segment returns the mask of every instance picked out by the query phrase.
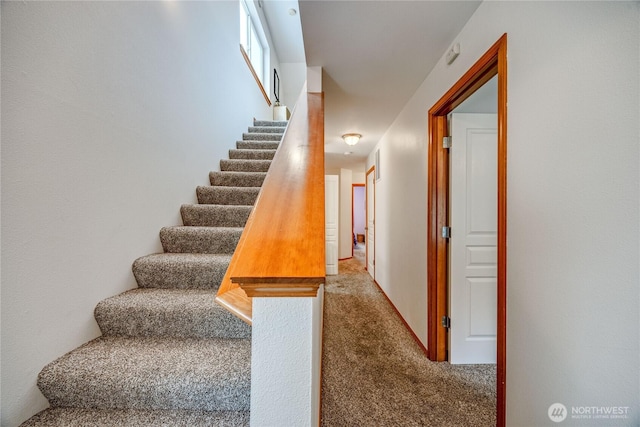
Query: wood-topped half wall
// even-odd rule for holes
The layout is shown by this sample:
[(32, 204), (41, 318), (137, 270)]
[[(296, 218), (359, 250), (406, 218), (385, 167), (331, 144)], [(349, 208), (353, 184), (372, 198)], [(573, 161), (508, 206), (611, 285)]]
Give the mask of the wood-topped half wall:
[(216, 297), (216, 302), (251, 325), (252, 297), (315, 297), (320, 285), (325, 282), (324, 132), (324, 105), (323, 94), (302, 92), (279, 148), (273, 160), (255, 204)]

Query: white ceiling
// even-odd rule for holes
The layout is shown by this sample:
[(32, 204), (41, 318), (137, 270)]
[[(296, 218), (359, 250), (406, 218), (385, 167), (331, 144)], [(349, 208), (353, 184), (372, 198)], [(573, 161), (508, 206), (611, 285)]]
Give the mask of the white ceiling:
[[(262, 8), (267, 20), (273, 43), (278, 54), (278, 58), (281, 63), (301, 63), (306, 62), (301, 28), (299, 8), (297, 0), (258, 0), (257, 5)], [(294, 15), (290, 14), (290, 10), (297, 11)]]
[[(291, 59), (304, 52), (308, 66), (321, 66), (323, 70), (323, 89), (325, 93), (325, 148), (327, 169), (346, 168), (363, 169), (365, 159), (440, 58), (453, 43), (455, 37), (479, 5), (480, 1), (423, 1), (300, 0), (299, 5), (289, 0), (262, 0), (274, 43), (281, 62), (305, 62)], [(284, 30), (291, 26), (289, 8), (298, 9), (304, 45), (301, 49), (300, 39), (295, 37), (295, 30)], [(355, 132), (363, 135), (361, 142), (353, 148), (348, 146), (341, 140), (341, 134)], [(343, 155), (347, 151), (354, 152), (348, 156)]]

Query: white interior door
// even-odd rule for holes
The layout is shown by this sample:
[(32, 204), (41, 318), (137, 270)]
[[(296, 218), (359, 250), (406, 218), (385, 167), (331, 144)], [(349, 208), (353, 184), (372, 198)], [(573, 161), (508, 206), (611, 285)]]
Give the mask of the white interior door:
[(451, 322), (449, 334), (449, 361), (453, 364), (471, 364), (496, 363), (497, 299), (497, 116), (493, 114), (453, 114), (451, 121), (452, 146), (450, 150), (450, 226), (449, 315)]
[(375, 179), (375, 170), (371, 170), (366, 176), (366, 246), (367, 270), (371, 276), (371, 277), (375, 279)]
[(326, 275), (338, 275), (338, 247), (339, 203), (339, 176), (335, 175), (325, 175), (325, 225), (326, 265)]

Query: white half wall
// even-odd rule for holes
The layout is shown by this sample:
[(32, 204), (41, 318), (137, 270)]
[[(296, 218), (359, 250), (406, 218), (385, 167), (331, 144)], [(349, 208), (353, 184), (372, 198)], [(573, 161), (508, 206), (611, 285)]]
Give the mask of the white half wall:
[(37, 373), (49, 362), (100, 334), (92, 313), (98, 301), (136, 286), (130, 266), (137, 257), (161, 251), (157, 232), (164, 226), (180, 224), (179, 205), (194, 202), (196, 185), (208, 185), (208, 172), (219, 168), (219, 163), (254, 118), (271, 118), (271, 113), (239, 51), (238, 5), (236, 1), (194, 2), (3, 2), (1, 19), (2, 79), (1, 245), (2, 281), (1, 426), (14, 427), (48, 405), (36, 386)]
[(251, 427), (294, 426), (317, 426), (320, 418), (320, 398), (321, 386), (320, 381), (322, 342), (322, 317), (324, 290), (321, 285), (316, 298), (253, 298), (251, 404)]
[[(507, 374), (507, 425), (517, 427), (555, 425), (546, 414), (551, 403), (563, 403), (571, 413), (573, 407), (628, 407), (627, 419), (566, 419), (562, 425), (640, 425), (639, 338), (640, 334), (639, 211), (640, 24), (639, 2), (500, 2), (484, 1), (454, 41), (460, 44), (460, 56), (449, 67), (443, 57), (413, 96), (379, 144), (383, 177), (376, 185), (376, 278), (418, 337), (426, 344), (427, 332), (426, 266), (427, 111), (503, 33), (508, 33), (508, 111)], [(375, 161), (370, 155), (368, 167)]]

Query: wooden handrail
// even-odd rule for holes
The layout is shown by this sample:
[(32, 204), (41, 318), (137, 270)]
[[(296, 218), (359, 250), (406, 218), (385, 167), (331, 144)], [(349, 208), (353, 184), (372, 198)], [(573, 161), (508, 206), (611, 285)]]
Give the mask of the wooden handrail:
[(324, 139), (324, 102), (322, 93), (303, 92), (297, 102), (285, 135), (275, 156), (216, 297), (217, 302), (246, 322), (251, 323), (251, 298), (255, 296), (264, 297), (287, 297), (316, 296), (319, 286), (325, 282), (325, 276)]

